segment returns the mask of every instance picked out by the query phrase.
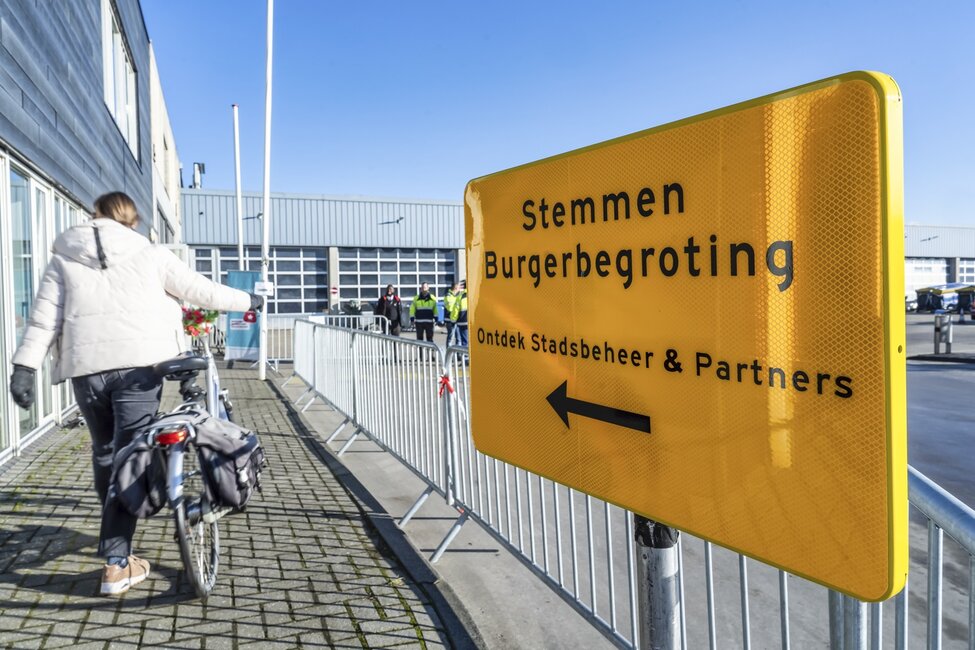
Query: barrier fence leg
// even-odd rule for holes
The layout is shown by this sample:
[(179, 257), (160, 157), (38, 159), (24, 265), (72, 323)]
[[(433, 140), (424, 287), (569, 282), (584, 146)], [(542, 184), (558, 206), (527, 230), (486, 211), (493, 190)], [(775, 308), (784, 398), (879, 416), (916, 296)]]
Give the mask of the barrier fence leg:
[(457, 535), (469, 517), (469, 513), (465, 510), (461, 516), (457, 519), (442, 541), (439, 545), (431, 558), (431, 563), (436, 563), (441, 557), (447, 549), (453, 540)]
[(330, 444), (349, 423), (351, 421), (347, 418), (326, 438), (325, 443)]
[(337, 456), (340, 457), (347, 451), (352, 444), (358, 437), (362, 429), (356, 429), (351, 436), (338, 451)]
[(301, 401), (307, 396), (312, 393), (313, 393), (314, 389), (311, 386), (307, 389), (293, 401), (294, 406), (298, 406)]
[(680, 600), (677, 543), (679, 531), (652, 521), (638, 515), (634, 515), (639, 601), (640, 630), (639, 649), (644, 650), (677, 650), (681, 645), (680, 626), (680, 613), (682, 605)]
[(303, 413), (307, 411), (315, 401), (318, 397), (314, 394), (311, 399), (302, 407), (301, 412)]
[(404, 515), (398, 523), (399, 528), (405, 527), (427, 499), (433, 491), (433, 487), (429, 485)]
[(287, 378), (281, 386), (282, 388), (287, 386), (295, 376), (294, 373)]

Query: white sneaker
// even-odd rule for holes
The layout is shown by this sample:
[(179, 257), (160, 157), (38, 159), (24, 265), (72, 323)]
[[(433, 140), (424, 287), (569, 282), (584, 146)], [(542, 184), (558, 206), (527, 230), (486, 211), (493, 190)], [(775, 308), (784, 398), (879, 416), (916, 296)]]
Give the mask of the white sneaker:
[(123, 567), (116, 565), (105, 565), (102, 573), (100, 593), (105, 596), (117, 596), (126, 592), (132, 587), (144, 581), (149, 575), (150, 566), (148, 562), (133, 555), (129, 555), (127, 566)]

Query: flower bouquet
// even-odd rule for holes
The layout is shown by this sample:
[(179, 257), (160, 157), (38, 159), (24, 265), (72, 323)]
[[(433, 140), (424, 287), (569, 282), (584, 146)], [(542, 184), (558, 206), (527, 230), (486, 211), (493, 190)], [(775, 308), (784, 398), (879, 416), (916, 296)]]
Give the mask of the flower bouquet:
[(206, 310), (195, 308), (183, 307), (183, 325), (185, 333), (193, 338), (208, 334), (211, 332), (213, 324), (217, 319), (219, 312), (214, 310)]

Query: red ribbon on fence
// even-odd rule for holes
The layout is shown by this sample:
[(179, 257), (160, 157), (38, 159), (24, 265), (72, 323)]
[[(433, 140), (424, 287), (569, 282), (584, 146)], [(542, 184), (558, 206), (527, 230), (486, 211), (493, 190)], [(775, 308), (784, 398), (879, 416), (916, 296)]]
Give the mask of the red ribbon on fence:
[(442, 397), (445, 389), (449, 391), (449, 393), (454, 394), (454, 389), (451, 383), (449, 374), (444, 374), (441, 378), (439, 384), (440, 384), (439, 389), (438, 396)]

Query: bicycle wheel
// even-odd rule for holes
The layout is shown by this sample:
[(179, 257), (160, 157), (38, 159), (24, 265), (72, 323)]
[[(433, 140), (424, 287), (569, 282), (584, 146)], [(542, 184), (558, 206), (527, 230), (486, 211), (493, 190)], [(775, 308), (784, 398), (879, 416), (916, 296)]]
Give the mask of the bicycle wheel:
[(211, 512), (206, 495), (200, 465), (199, 455), (194, 447), (187, 445), (184, 449), (183, 457), (189, 467), (184, 466), (183, 479), (183, 495), (179, 502), (174, 505), (175, 522), (181, 558), (189, 581), (200, 599), (204, 601), (215, 585), (219, 564), (219, 531), (217, 521), (208, 522), (204, 520), (204, 514)]

